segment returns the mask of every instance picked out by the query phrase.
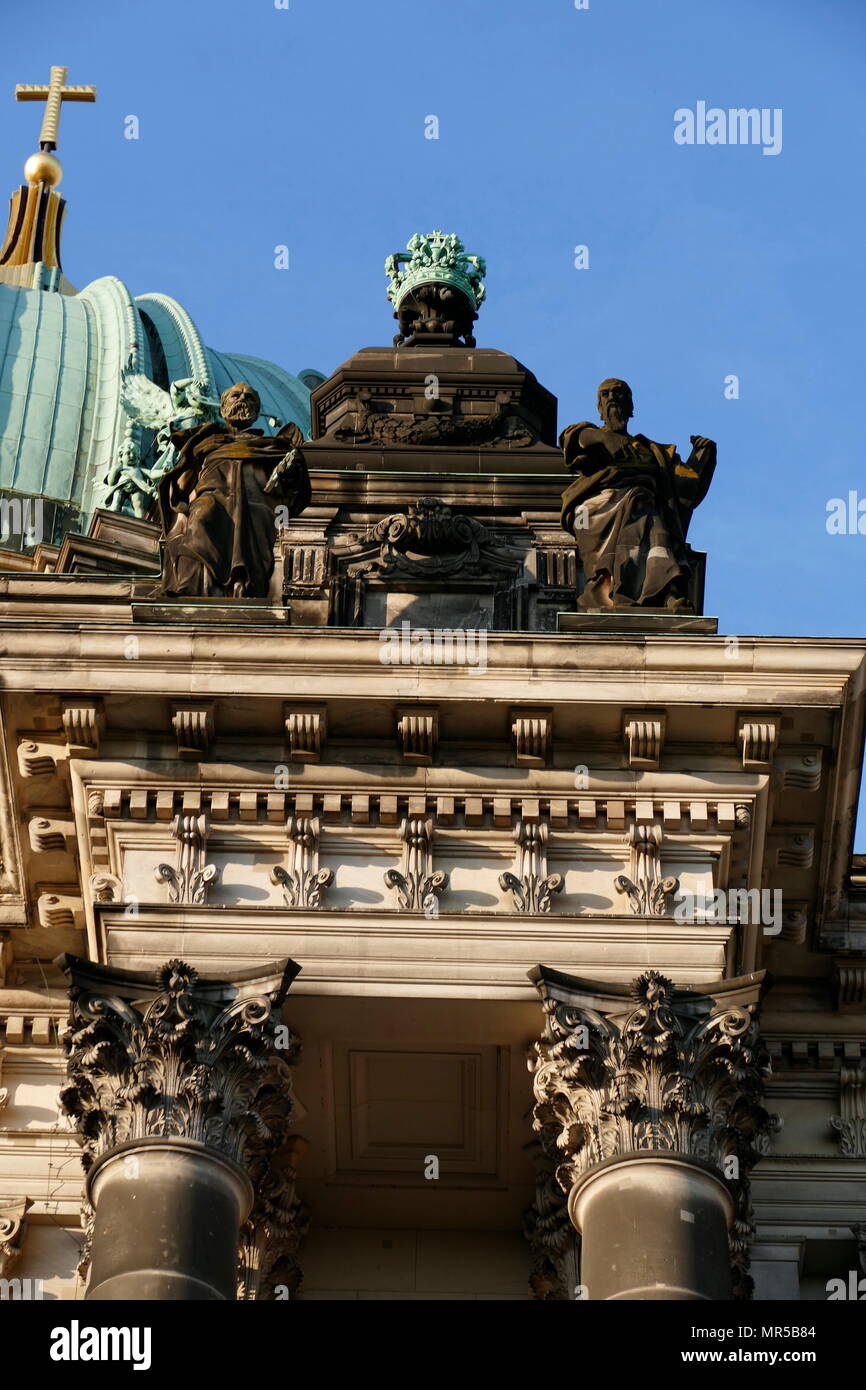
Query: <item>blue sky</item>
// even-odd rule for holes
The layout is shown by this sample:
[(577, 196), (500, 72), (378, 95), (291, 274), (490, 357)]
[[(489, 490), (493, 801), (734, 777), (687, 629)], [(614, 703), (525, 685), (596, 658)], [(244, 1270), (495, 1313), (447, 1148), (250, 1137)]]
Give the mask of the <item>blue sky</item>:
[[(455, 0), (397, 5), (379, 0), (233, 0), (149, 0), (148, 6), (43, 0), (5, 16), (0, 72), (2, 151), (10, 192), (37, 137), (40, 108), (11, 101), (14, 83), (45, 81), (52, 61), (68, 65), (70, 81), (97, 84), (98, 104), (64, 109), (60, 146), (68, 208), (63, 267), (74, 284), (115, 273), (136, 293), (159, 290), (181, 299), (211, 345), (327, 372), (361, 346), (389, 341), (393, 330), (381, 262), (416, 230), (452, 229), (488, 261), (488, 298), (478, 326), (478, 342), (515, 353), (560, 400), (560, 425), (594, 415), (595, 385), (607, 375), (625, 376), (635, 390), (635, 428), (686, 451), (690, 433), (710, 434), (720, 445), (716, 481), (692, 528), (691, 541), (709, 551), (706, 605), (724, 632), (856, 636), (866, 630), (861, 598), (866, 536), (827, 534), (827, 501), (866, 487), (861, 429), (864, 199), (866, 6), (859, 0), (596, 0), (577, 11), (573, 0)], [(782, 108), (782, 150), (770, 157), (757, 146), (676, 145), (673, 113), (700, 101), (711, 107)], [(290, 269), (274, 269), (274, 246), (289, 246)], [(589, 269), (574, 268), (574, 246), (589, 246)], [(126, 116), (138, 116), (140, 139), (123, 138)], [(725, 377), (739, 377), (739, 400), (725, 399)], [(428, 115), (439, 119), (439, 140), (423, 137)]]

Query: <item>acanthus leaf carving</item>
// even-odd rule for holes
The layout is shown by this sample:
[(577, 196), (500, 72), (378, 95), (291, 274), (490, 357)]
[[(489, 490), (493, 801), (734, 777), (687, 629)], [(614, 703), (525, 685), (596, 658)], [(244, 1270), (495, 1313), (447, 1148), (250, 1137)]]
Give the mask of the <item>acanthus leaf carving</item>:
[(499, 877), (499, 883), (503, 891), (510, 891), (515, 911), (525, 914), (550, 913), (552, 895), (561, 891), (565, 883), (561, 874), (548, 874), (546, 848), (549, 835), (549, 823), (534, 816), (522, 817), (514, 829), (513, 837), (517, 846), (515, 872), (504, 872)]
[(659, 824), (648, 825), (633, 823), (626, 834), (630, 850), (629, 875), (617, 875), (614, 880), (614, 886), (617, 892), (627, 896), (631, 910), (635, 915), (657, 917), (667, 915), (668, 897), (679, 889), (679, 879), (674, 876), (660, 877), (660, 851), (662, 843), (662, 830)]
[(172, 822), (171, 833), (178, 843), (177, 863), (173, 866), (165, 863), (158, 864), (155, 870), (156, 881), (168, 883), (169, 901), (173, 904), (180, 904), (200, 906), (206, 904), (210, 886), (218, 881), (219, 871), (217, 865), (205, 863), (208, 828), (207, 817), (203, 814), (179, 813)]
[(830, 1117), (830, 1126), (837, 1134), (842, 1157), (866, 1158), (866, 1069), (862, 1065), (842, 1066), (839, 1079), (839, 1114)]
[(285, 905), (290, 908), (318, 909), (321, 905), (322, 892), (333, 880), (333, 870), (318, 868), (318, 852), (320, 836), (320, 823), (317, 817), (290, 816), (286, 827), (290, 845), (290, 858), (289, 869), (277, 865), (271, 872), (271, 881), (282, 886)]
[(534, 1128), (555, 1170), (556, 1183), (567, 1195), (585, 1172), (606, 1160), (640, 1150), (676, 1154), (706, 1162), (723, 1175), (734, 1198), (736, 1217), (731, 1238), (731, 1255), (737, 1297), (749, 1296), (748, 1245), (752, 1230), (747, 1178), (776, 1122), (761, 1103), (761, 1083), (769, 1073), (769, 1059), (759, 1040), (757, 1014), (762, 977), (724, 982), (714, 994), (678, 990), (660, 973), (651, 970), (632, 982), (630, 1008), (621, 993), (599, 1007), (606, 988), (538, 968), (532, 973), (544, 1003), (545, 1025), (541, 1040), (532, 1046), (529, 1059), (535, 1095)]
[[(245, 1026), (239, 1017), (216, 1017), (196, 998), (197, 972), (181, 960), (171, 960), (155, 974), (156, 992), (146, 1007), (72, 983), (69, 1024), (62, 1037), (68, 1060), (68, 1081), (59, 1094), (62, 1109), (74, 1119), (83, 1138), (83, 1163), (86, 1171), (100, 1154), (138, 1137), (184, 1135), (223, 1149), (229, 1136), (225, 1103), (231, 1104), (231, 1117), (235, 1118), (237, 1101), (225, 1086), (242, 1059), (233, 1045)], [(251, 1041), (260, 1044), (263, 1013), (256, 1028), (254, 1020)], [(241, 1140), (236, 1136), (229, 1156), (236, 1157)]]
[(448, 874), (441, 870), (432, 870), (432, 821), (424, 816), (409, 816), (401, 821), (400, 834), (404, 846), (402, 870), (390, 869), (384, 873), (385, 885), (396, 891), (399, 909), (403, 911), (420, 912), (434, 912), (438, 905), (438, 897), (447, 885)]
[[(205, 1144), (246, 1169), (257, 1197), (241, 1243), (239, 1278), (245, 1297), (260, 1297), (260, 1286), (273, 1262), (294, 1252), (307, 1223), (294, 1190), (293, 1151), (306, 1142), (291, 1133), (294, 1121), (292, 1069), (300, 1054), (300, 1041), (280, 1020), (281, 1009), (298, 967), (291, 961), (282, 962), (257, 978), (226, 982), (200, 978), (196, 970), (181, 960), (169, 960), (152, 978), (119, 972), (67, 955), (58, 960), (70, 980), (70, 1011), (62, 1041), (67, 1058), (67, 1080), (60, 1092), (60, 1108), (74, 1120), (82, 1147), (82, 1167), (88, 1173), (97, 1159), (122, 1144), (154, 1137), (191, 1139)], [(86, 1201), (82, 1213), (86, 1241), (79, 1272), (86, 1273), (93, 1213)]]

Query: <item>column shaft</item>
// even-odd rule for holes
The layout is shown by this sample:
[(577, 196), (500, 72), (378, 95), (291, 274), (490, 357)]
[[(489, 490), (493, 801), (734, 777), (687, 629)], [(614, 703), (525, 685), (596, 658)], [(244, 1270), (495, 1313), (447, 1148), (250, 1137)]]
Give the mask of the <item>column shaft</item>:
[(88, 1175), (87, 1196), (94, 1209), (90, 1282), (86, 1298), (94, 1300), (234, 1300), (236, 1296), (239, 1231), (252, 1206), (253, 1189), (243, 1169), (206, 1146), (179, 1139), (149, 1143), (134, 1142), (116, 1149), (97, 1163)]
[(647, 1155), (621, 1158), (592, 1170), (572, 1190), (568, 1205), (571, 1218), (582, 1237), (581, 1280), (590, 1300), (729, 1300), (733, 1296), (727, 1235), (734, 1213), (733, 1200), (722, 1182), (711, 1172), (677, 1156)]

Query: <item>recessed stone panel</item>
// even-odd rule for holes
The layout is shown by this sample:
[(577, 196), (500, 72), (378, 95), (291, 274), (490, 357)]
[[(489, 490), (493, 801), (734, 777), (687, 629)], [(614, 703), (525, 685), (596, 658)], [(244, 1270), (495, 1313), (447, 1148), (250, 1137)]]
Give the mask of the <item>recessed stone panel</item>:
[[(332, 1051), (336, 1177), (364, 1174), (373, 1177), (399, 1174), (422, 1183), (483, 1176), (495, 1181), (499, 1178), (500, 1130), (505, 1074), (500, 1049), (494, 1046), (455, 1047), (438, 1050), (364, 1048), (335, 1043)], [(439, 1161), (439, 1179), (425, 1179), (424, 1171), (432, 1156)]]

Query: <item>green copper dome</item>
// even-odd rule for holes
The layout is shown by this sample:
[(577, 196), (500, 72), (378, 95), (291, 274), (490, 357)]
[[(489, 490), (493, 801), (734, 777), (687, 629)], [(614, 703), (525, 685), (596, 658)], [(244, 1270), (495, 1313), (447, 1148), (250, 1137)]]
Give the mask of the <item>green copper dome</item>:
[(125, 374), (141, 373), (166, 391), (172, 382), (192, 378), (204, 384), (206, 394), (215, 398), (235, 380), (247, 380), (261, 395), (263, 420), (294, 421), (307, 436), (310, 430), (310, 392), (321, 376), (306, 371), (305, 382), (276, 365), (251, 356), (216, 352), (204, 345), (195, 324), (179, 303), (166, 295), (151, 294), (133, 298), (126, 286), (116, 277), (102, 277), (75, 294), (0, 284), (0, 490), (50, 498), (84, 519), (105, 502), (111, 490), (106, 480), (119, 459), (138, 462), (153, 454), (153, 432), (130, 416), (122, 401)]
[(16, 87), (16, 99), (46, 101), (39, 150), (25, 163), (25, 181), (11, 195), (7, 232), (0, 246), (0, 493), (47, 499), (50, 522), (43, 540), (57, 542), (60, 531), (85, 527), (90, 514), (101, 506), (145, 516), (155, 491), (157, 474), (171, 463), (170, 432), (215, 417), (221, 392), (236, 381), (245, 380), (258, 392), (263, 407), (260, 425), (269, 434), (291, 421), (310, 434), (310, 393), (325, 377), (311, 369), (296, 377), (275, 364), (247, 355), (217, 352), (206, 346), (189, 314), (176, 300), (158, 292), (133, 297), (123, 281), (108, 275), (77, 291), (62, 273), (60, 241), (66, 205), (57, 189), (63, 170), (55, 154), (62, 103), (95, 100), (95, 88), (66, 85), (66, 68), (53, 66), (49, 85)]

